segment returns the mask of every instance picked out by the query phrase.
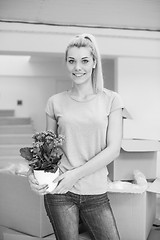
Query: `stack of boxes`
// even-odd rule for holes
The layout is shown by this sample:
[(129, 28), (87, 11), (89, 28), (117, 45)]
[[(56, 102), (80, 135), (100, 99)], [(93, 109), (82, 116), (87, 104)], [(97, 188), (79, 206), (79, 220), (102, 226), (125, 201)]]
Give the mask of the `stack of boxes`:
[(111, 204), (116, 220), (117, 224), (120, 234), (122, 240), (146, 240), (150, 232), (152, 226), (155, 219), (156, 211), (156, 193), (160, 193), (160, 180), (157, 176), (157, 170), (158, 152), (160, 149), (160, 142), (154, 140), (132, 139), (123, 139), (122, 144), (120, 155), (117, 159), (108, 166), (109, 172), (109, 178), (113, 181), (130, 181), (134, 180), (134, 171), (138, 170), (144, 174), (148, 182), (147, 190), (140, 194), (133, 191), (133, 187), (130, 192), (125, 193), (122, 189), (118, 190), (110, 191), (109, 196)]

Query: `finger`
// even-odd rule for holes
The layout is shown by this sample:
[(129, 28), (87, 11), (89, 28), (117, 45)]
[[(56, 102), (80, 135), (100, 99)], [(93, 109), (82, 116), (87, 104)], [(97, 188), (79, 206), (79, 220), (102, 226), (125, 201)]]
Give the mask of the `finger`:
[(53, 194), (58, 194), (59, 192), (59, 188), (57, 187), (50, 193)]
[(46, 185), (42, 185), (32, 184), (30, 185), (38, 191), (39, 191), (43, 190), (41, 191), (46, 190), (48, 189), (48, 185), (44, 184)]
[(40, 195), (44, 195), (48, 193), (47, 189), (42, 189), (38, 191), (39, 196)]
[(64, 178), (64, 174), (61, 175), (54, 179), (53, 183), (57, 183), (58, 182)]
[(35, 177), (34, 173), (30, 173), (28, 176), (29, 183), (30, 182), (38, 185), (39, 184), (36, 178)]
[(41, 195), (42, 195), (46, 194), (48, 189), (48, 185), (40, 185), (32, 184), (31, 187), (32, 190)]
[(36, 178), (32, 177), (34, 178), (29, 178), (28, 180), (30, 184), (32, 184), (39, 185), (38, 180), (37, 182)]
[(68, 191), (68, 189), (61, 189), (63, 190), (59, 191), (59, 194), (66, 194)]
[(40, 195), (44, 195), (48, 193), (46, 190), (38, 190), (32, 189), (36, 194)]
[(68, 192), (68, 190), (65, 186), (61, 185), (59, 185), (53, 190), (52, 194), (55, 194), (53, 193), (58, 194), (62, 194)]
[(62, 189), (58, 190), (57, 192), (57, 189), (55, 193), (58, 194), (64, 194), (68, 192), (68, 189)]
[(27, 173), (27, 177), (30, 177), (28, 176), (33, 175), (33, 171), (30, 167)]

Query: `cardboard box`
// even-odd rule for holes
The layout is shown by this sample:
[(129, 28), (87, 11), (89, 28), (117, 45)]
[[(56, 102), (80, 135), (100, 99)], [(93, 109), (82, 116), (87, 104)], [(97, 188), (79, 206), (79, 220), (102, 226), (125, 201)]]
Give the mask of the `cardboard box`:
[(8, 228), (3, 228), (3, 236), (2, 240), (43, 240), (41, 239), (46, 240), (56, 240), (55, 235), (53, 234), (43, 238), (37, 237), (33, 237), (33, 236), (22, 233)]
[(0, 240), (3, 240), (3, 231), (4, 227), (1, 227), (0, 225)]
[(159, 120), (155, 117), (153, 117), (153, 120), (149, 122), (150, 121), (144, 121), (144, 119), (140, 119), (140, 115), (138, 118), (138, 116), (135, 118), (130, 118), (124, 119), (123, 124), (123, 138), (127, 139), (130, 138), (148, 139), (155, 139), (159, 140)]
[(142, 194), (131, 192), (133, 193), (124, 193), (113, 190), (113, 192), (109, 192), (108, 195), (118, 228), (120, 234), (121, 240), (146, 240), (151, 230), (153, 223), (155, 219), (156, 209), (156, 193), (160, 193), (160, 179), (155, 179), (154, 183), (150, 184), (146, 191), (145, 190)]
[[(56, 238), (54, 234), (52, 234), (48, 236), (42, 238), (30, 236), (31, 235), (27, 235), (23, 233), (18, 232), (14, 230), (3, 227), (1, 230), (3, 231), (3, 236), (0, 240), (56, 240)], [(89, 238), (88, 234), (84, 233), (80, 235), (79, 240), (90, 240), (90, 236)]]
[[(38, 237), (36, 237), (29, 235), (16, 231), (15, 230), (4, 227), (1, 227), (0, 225), (0, 240), (56, 240), (56, 238), (54, 234), (52, 234), (48, 236), (42, 238)], [(81, 235), (80, 233), (79, 240), (90, 240), (90, 238), (88, 234), (89, 233), (82, 233)]]
[(1, 172), (0, 177), (0, 225), (10, 228), (23, 233), (37, 237), (43, 237), (53, 233), (52, 227), (48, 218), (44, 207), (43, 196), (40, 196), (31, 190), (28, 181), (25, 177), (15, 176), (16, 175), (2, 174)]
[[(7, 240), (38, 240), (43, 238), (45, 240), (54, 240), (55, 238), (51, 224), (47, 216), (44, 206), (43, 196), (39, 196), (31, 190), (27, 178), (23, 177), (1, 173), (0, 176), (0, 227), (1, 225), (0, 232), (0, 239)], [(80, 235), (80, 239), (89, 240), (88, 236), (85, 232)]]
[(123, 139), (120, 153), (119, 157), (112, 162), (108, 165), (109, 174), (109, 178), (114, 181), (119, 180), (133, 180), (133, 171), (137, 169), (144, 173), (146, 179), (155, 179), (157, 176), (157, 160), (158, 152), (156, 152), (160, 150), (160, 142), (155, 140), (133, 139)]

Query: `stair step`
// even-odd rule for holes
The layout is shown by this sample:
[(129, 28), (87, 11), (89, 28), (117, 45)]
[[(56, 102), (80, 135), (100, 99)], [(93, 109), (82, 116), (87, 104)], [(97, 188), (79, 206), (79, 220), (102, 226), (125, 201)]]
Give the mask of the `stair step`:
[(33, 126), (30, 124), (26, 125), (6, 125), (0, 126), (0, 134), (28, 134), (26, 133), (30, 134), (33, 134), (34, 132)]
[(33, 145), (31, 144), (18, 144), (20, 145), (12, 144), (7, 145), (9, 144), (2, 145), (1, 143), (0, 148), (0, 157), (5, 156), (13, 156), (11, 157), (16, 156), (20, 156), (20, 151), (19, 153), (20, 148), (25, 147), (30, 147)]
[(17, 161), (24, 160), (24, 158), (21, 158), (23, 157), (16, 155), (18, 156), (0, 156), (0, 160), (1, 162), (4, 161)]
[(31, 124), (31, 119), (28, 117), (0, 117), (0, 125), (20, 125), (20, 124), (24, 125)]
[(14, 116), (15, 111), (11, 109), (0, 109), (0, 118), (2, 116), (6, 117), (7, 116)]
[(33, 134), (15, 134), (17, 135), (13, 134), (14, 135), (10, 134), (5, 134), (7, 135), (0, 135), (0, 144), (31, 144), (33, 142), (32, 135)]

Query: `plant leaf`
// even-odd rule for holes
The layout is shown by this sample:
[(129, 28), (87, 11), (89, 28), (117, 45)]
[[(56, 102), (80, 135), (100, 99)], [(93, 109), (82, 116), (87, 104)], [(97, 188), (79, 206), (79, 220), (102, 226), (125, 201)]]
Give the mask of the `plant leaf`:
[(29, 161), (31, 161), (33, 157), (33, 148), (31, 147), (25, 147), (20, 149), (20, 153), (22, 157)]

